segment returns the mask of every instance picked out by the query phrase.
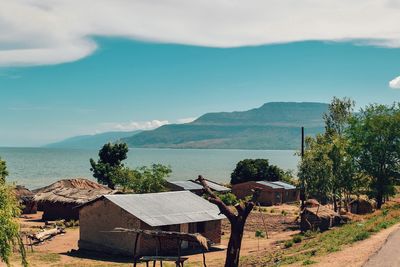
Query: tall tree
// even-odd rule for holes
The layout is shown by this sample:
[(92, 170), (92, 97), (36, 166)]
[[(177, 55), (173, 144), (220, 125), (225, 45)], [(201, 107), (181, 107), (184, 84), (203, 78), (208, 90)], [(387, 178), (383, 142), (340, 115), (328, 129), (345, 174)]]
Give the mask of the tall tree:
[(107, 185), (109, 188), (114, 189), (116, 185), (114, 179), (124, 166), (125, 165), (121, 162), (127, 158), (128, 148), (127, 144), (123, 143), (118, 143), (114, 144), (108, 143), (101, 148), (99, 152), (99, 159), (96, 163), (92, 158), (90, 159), (91, 169), (93, 176), (97, 179), (99, 183)]
[(349, 125), (349, 121), (353, 115), (353, 111), (355, 102), (348, 98), (341, 99), (334, 97), (329, 105), (328, 112), (323, 115), (324, 123), (325, 121), (325, 132), (324, 137), (330, 148), (328, 152), (328, 156), (331, 162), (332, 181), (331, 194), (335, 211), (337, 211), (337, 202), (341, 200), (344, 193), (348, 187), (352, 184), (355, 177), (355, 170), (352, 158), (348, 153), (348, 142), (344, 134)]
[(355, 116), (350, 122), (350, 127), (348, 131), (348, 135), (351, 143), (352, 153), (356, 160), (356, 163), (360, 171), (371, 178), (369, 186), (369, 195), (377, 200), (377, 209), (381, 208), (384, 198), (393, 195), (395, 191), (394, 188), (395, 179), (399, 179), (400, 173), (400, 108), (399, 104), (394, 104), (389, 106), (374, 104), (368, 106)]
[(303, 158), (299, 166), (299, 174), (300, 182), (304, 187), (309, 196), (316, 198), (323, 203), (333, 201), (335, 212), (338, 208), (338, 203), (341, 203), (342, 195), (349, 195), (349, 190), (354, 189), (355, 175), (354, 161), (348, 152), (349, 143), (344, 133), (349, 126), (349, 121), (353, 113), (354, 102), (348, 98), (340, 99), (335, 97), (330, 104), (328, 111), (323, 117), (325, 124), (325, 133), (317, 135), (315, 138), (309, 137), (306, 140), (306, 150)]
[(270, 165), (268, 159), (246, 159), (238, 162), (234, 170), (231, 175), (231, 184), (237, 184), (249, 181), (258, 181), (262, 180), (271, 181), (279, 181), (284, 179), (287, 175), (283, 170), (278, 167), (274, 165)]
[(235, 267), (239, 266), (240, 252), (244, 229), (245, 224), (248, 216), (252, 210), (256, 203), (260, 192), (259, 192), (258, 188), (254, 190), (251, 200), (239, 203), (234, 206), (236, 213), (232, 210), (209, 188), (205, 179), (199, 175), (198, 180), (202, 185), (208, 197), (208, 200), (218, 206), (220, 212), (226, 216), (229, 221), (231, 225), (231, 234), (229, 239), (225, 263), (225, 267)]
[(0, 157), (0, 259), (10, 266), (9, 258), (10, 258), (14, 244), (17, 243), (22, 257), (22, 266), (28, 266), (26, 259), (25, 249), (19, 234), (19, 225), (16, 219), (20, 214), (20, 209), (19, 204), (14, 193), (13, 192), (12, 187), (8, 186), (5, 181), (6, 177), (8, 174), (5, 161), (2, 161)]

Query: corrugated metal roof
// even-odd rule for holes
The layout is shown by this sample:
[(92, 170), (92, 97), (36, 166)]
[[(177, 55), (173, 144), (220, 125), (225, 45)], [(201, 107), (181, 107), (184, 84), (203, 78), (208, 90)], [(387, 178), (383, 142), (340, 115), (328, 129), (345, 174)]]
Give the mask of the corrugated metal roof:
[(213, 190), (219, 192), (226, 192), (231, 190), (230, 188), (226, 187), (212, 181), (208, 180), (206, 180), (208, 186)]
[(190, 181), (169, 181), (169, 183), (171, 183), (184, 189), (185, 190), (202, 190), (203, 188), (202, 186), (194, 182), (189, 180)]
[(202, 198), (188, 191), (177, 191), (173, 192), (169, 192), (142, 194), (110, 195), (103, 196), (123, 209), (151, 226), (157, 226), (178, 224), (194, 222), (209, 221), (222, 219), (226, 217), (221, 214), (217, 206)]
[(268, 181), (257, 181), (257, 183), (263, 185), (268, 186), (274, 189), (283, 189), (284, 187), (273, 183)]
[(296, 187), (290, 184), (280, 181), (274, 181), (276, 182), (271, 182), (271, 183), (284, 187), (284, 189), (289, 190), (296, 189)]

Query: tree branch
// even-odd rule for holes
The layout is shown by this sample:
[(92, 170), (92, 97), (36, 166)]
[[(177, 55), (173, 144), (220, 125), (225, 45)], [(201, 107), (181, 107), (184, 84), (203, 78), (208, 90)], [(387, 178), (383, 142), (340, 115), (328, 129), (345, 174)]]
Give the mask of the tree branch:
[(205, 191), (205, 193), (209, 196), (208, 199), (210, 202), (216, 205), (217, 205), (221, 212), (223, 214), (227, 217), (230, 222), (236, 220), (236, 216), (222, 200), (213, 192), (212, 191), (207, 184), (206, 180), (200, 175), (199, 174), (197, 181), (199, 181), (203, 187)]

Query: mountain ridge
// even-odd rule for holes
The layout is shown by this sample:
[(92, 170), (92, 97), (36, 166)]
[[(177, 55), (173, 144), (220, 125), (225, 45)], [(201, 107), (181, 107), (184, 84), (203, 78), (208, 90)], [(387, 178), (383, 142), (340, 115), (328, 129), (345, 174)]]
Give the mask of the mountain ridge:
[(159, 148), (210, 148), (233, 149), (297, 149), (300, 145), (300, 127), (304, 126), (307, 135), (314, 135), (324, 131), (324, 127), (322, 115), (328, 110), (328, 104), (315, 102), (270, 102), (264, 104), (260, 107), (244, 111), (206, 113), (191, 123), (181, 124), (173, 124), (165, 125), (153, 130), (140, 133), (131, 137), (122, 138), (122, 141), (127, 142), (129, 146), (134, 147)]

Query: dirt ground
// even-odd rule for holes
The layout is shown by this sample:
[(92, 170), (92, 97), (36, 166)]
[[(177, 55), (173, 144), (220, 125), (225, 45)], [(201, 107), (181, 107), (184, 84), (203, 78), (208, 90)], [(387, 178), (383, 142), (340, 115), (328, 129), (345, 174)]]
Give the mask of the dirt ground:
[[(295, 220), (298, 213), (298, 207), (289, 205), (283, 205), (274, 207), (262, 208), (262, 212), (258, 211), (253, 211), (249, 217), (246, 226), (242, 245), (241, 256), (257, 253), (262, 253), (272, 248), (279, 241), (290, 239), (291, 236), (298, 233)], [(65, 234), (59, 235), (48, 241), (33, 247), (33, 254), (29, 248), (28, 258), (31, 266), (66, 266), (70, 267), (77, 266), (132, 266), (130, 259), (104, 257), (104, 255), (86, 254), (73, 252), (78, 249), (77, 245), (79, 238), (79, 228), (68, 228)], [(20, 222), (22, 231), (33, 232), (37, 231), (45, 224), (40, 220), (41, 213), (30, 215), (20, 219)], [(222, 266), (224, 261), (226, 249), (206, 253), (207, 266)], [(189, 258), (185, 266), (201, 266), (202, 260), (202, 254), (196, 254), (194, 255), (188, 255)], [(226, 247), (230, 233), (229, 222), (223, 220), (223, 233), (221, 245)], [(268, 238), (257, 239), (254, 234), (257, 229), (268, 233)], [(18, 259), (14, 258), (12, 261), (13, 266), (19, 266)]]
[[(252, 212), (246, 224), (242, 247), (241, 256), (262, 254), (273, 249), (277, 246), (277, 242), (290, 239), (299, 232), (296, 227), (296, 219), (298, 212), (298, 208), (290, 205), (283, 205), (274, 207), (262, 208), (262, 212), (257, 210)], [(56, 266), (73, 267), (84, 266), (97, 267), (132, 266), (130, 258), (115, 258), (91, 253), (87, 254), (72, 252), (78, 249), (77, 244), (79, 237), (79, 228), (68, 228), (65, 234), (59, 235), (52, 239), (34, 247), (34, 253), (29, 251), (28, 258), (31, 266)], [(334, 267), (349, 266), (354, 267), (362, 266), (368, 259), (372, 255), (384, 244), (390, 233), (400, 228), (400, 223), (373, 235), (364, 241), (358, 242), (339, 251), (320, 257), (313, 258), (317, 263), (311, 266), (324, 266)], [(30, 215), (26, 218), (21, 218), (20, 221), (22, 231), (38, 231), (38, 227), (45, 225), (40, 219), (41, 213), (34, 215)], [(226, 250), (219, 250), (206, 253), (207, 266), (222, 266), (225, 258)], [(189, 258), (185, 266), (202, 266), (202, 254), (196, 254), (194, 255), (188, 255)], [(228, 221), (223, 221), (223, 228), (222, 245), (227, 247), (230, 231)], [(266, 228), (269, 238), (256, 239), (254, 231), (259, 230), (265, 231)], [(14, 257), (12, 261), (12, 266), (20, 266), (18, 259)], [(164, 266), (173, 266), (169, 265), (164, 264)]]

